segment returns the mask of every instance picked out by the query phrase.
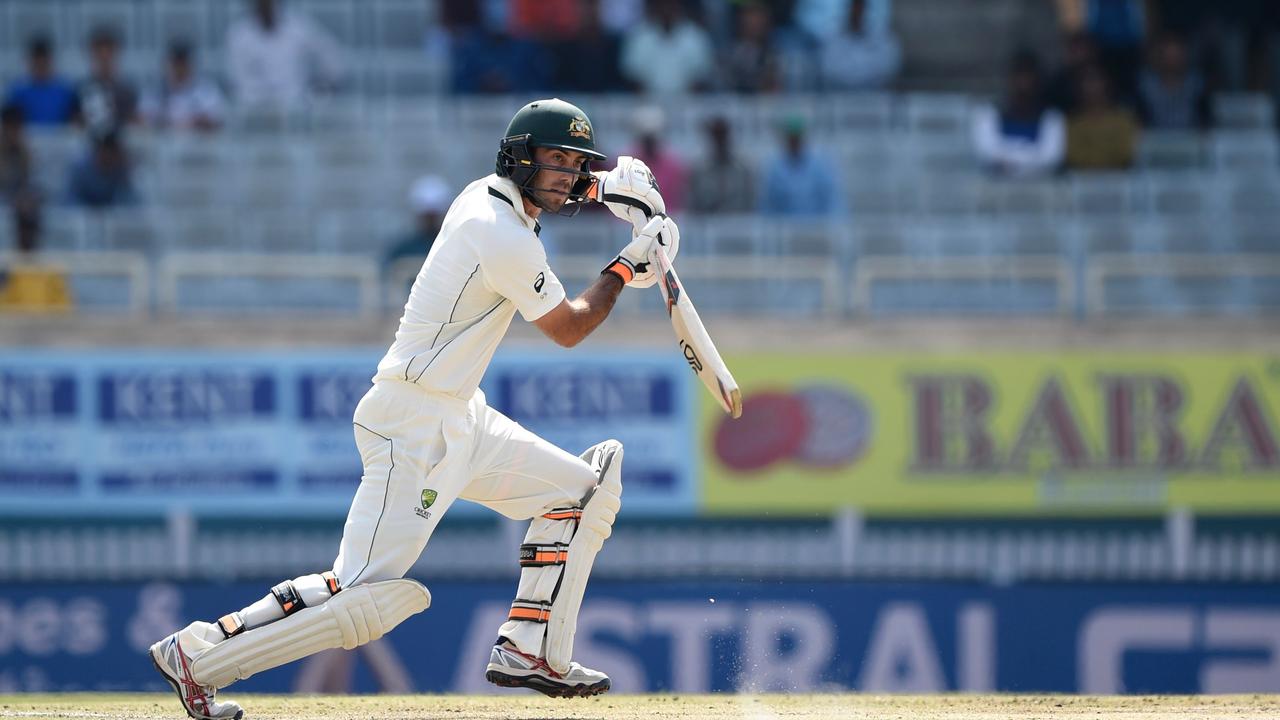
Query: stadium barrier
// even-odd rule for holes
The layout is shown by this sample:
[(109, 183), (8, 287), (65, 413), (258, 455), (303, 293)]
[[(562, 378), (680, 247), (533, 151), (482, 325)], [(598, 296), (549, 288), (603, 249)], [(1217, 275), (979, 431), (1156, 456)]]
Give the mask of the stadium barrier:
[[(1245, 693), (1279, 691), (1280, 607), (1274, 587), (1203, 584), (1159, 585), (1052, 584), (1003, 587), (969, 584), (721, 581), (644, 583), (593, 581), (578, 624), (575, 659), (609, 672), (616, 692), (812, 692), (817, 691), (926, 692)], [(266, 586), (258, 583), (157, 583), (0, 585), (0, 691), (168, 691), (145, 657), (146, 646), (195, 618), (210, 619), (260, 598)], [(329, 651), (297, 664), (265, 672), (224, 691), (228, 698), (239, 692), (496, 692), (482, 678), (495, 630), (508, 614), (513, 582), (466, 583), (426, 579), (434, 597), (431, 610), (406, 622), (384, 639), (353, 652)]]

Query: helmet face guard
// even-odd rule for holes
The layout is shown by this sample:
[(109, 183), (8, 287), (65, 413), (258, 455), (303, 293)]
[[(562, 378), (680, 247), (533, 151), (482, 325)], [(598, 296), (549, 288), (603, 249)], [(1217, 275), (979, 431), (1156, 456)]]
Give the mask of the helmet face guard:
[[(546, 211), (569, 217), (576, 215), (585, 203), (590, 201), (592, 190), (597, 180), (590, 172), (591, 156), (586, 157), (578, 168), (534, 162), (532, 155), (533, 147), (552, 147), (574, 152), (583, 152), (582, 148), (554, 145), (533, 145), (531, 134), (513, 135), (503, 139), (497, 156), (496, 173), (513, 181), (533, 204)], [(574, 176), (575, 180), (567, 193), (556, 190), (535, 188), (530, 186), (539, 171), (566, 173)], [(557, 210), (543, 199), (542, 195), (566, 195), (566, 200)]]

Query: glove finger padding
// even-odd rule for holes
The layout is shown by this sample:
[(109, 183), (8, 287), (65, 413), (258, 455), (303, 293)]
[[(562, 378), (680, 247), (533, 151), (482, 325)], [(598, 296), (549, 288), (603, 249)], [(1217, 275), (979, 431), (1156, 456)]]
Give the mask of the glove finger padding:
[(650, 260), (655, 245), (661, 245), (671, 257), (678, 252), (679, 240), (679, 231), (674, 221), (663, 213), (654, 217), (644, 224), (641, 229), (634, 231), (632, 240), (604, 271), (616, 273), (629, 287), (649, 287), (656, 283), (658, 277), (656, 268)]
[(643, 161), (629, 156), (621, 156), (616, 167), (605, 174), (601, 182), (600, 199), (615, 216), (629, 223), (637, 230), (642, 229), (651, 217), (667, 212), (654, 175)]
[[(664, 214), (656, 215), (643, 229), (650, 230), (650, 226), (657, 225), (652, 230), (656, 244), (661, 246), (665, 251), (669, 259), (674, 260), (679, 250), (680, 235), (678, 227), (674, 220)], [(659, 267), (654, 263), (650, 261), (643, 271), (638, 270), (635, 276), (628, 286), (639, 288), (645, 288), (653, 286), (659, 280)], [(648, 252), (653, 253), (653, 247), (651, 243)], [(637, 231), (636, 235), (642, 234)]]

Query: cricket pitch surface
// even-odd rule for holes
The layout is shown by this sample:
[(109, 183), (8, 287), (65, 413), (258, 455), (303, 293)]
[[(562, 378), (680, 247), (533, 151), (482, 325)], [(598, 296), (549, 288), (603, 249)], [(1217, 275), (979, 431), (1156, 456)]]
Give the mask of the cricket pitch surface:
[[(842, 694), (785, 695), (716, 694), (712, 695), (606, 695), (589, 699), (558, 700), (522, 693), (487, 696), (437, 695), (381, 696), (318, 696), (240, 695), (228, 691), (225, 696), (245, 706), (244, 720), (509, 720), (696, 720), (700, 719), (785, 720), (961, 720), (1027, 720), (1053, 718), (1159, 720), (1178, 718), (1257, 720), (1280, 718), (1280, 695), (1158, 696), (1095, 697), (1067, 695), (955, 695), (909, 696)], [(0, 695), (0, 717), (26, 720), (177, 719), (185, 717), (173, 694), (76, 694)]]

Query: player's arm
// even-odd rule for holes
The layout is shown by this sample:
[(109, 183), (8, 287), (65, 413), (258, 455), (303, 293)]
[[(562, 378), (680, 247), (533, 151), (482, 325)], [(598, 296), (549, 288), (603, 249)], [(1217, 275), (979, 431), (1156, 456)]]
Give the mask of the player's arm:
[(555, 342), (568, 348), (576, 345), (601, 324), (611, 311), (623, 287), (636, 281), (638, 275), (653, 276), (648, 271), (653, 248), (664, 232), (671, 233), (674, 229), (674, 222), (664, 216), (654, 218), (635, 234), (632, 240), (602, 272), (589, 288), (572, 301), (563, 300), (553, 309), (532, 322)]
[(565, 347), (574, 347), (601, 324), (611, 311), (624, 285), (620, 275), (606, 271), (599, 276), (592, 285), (571, 301), (567, 299), (533, 322), (541, 331), (558, 344)]

